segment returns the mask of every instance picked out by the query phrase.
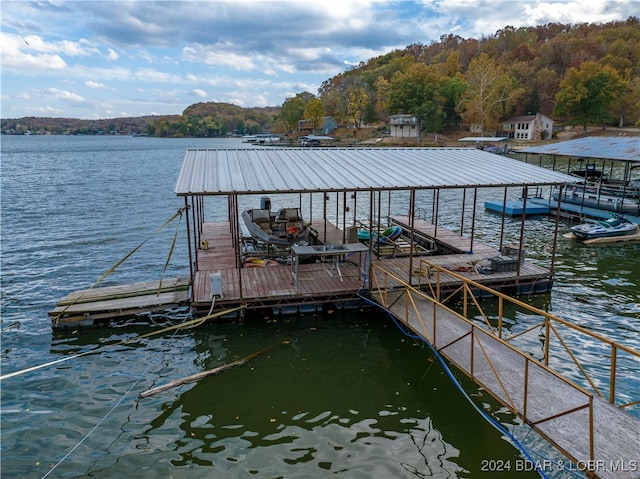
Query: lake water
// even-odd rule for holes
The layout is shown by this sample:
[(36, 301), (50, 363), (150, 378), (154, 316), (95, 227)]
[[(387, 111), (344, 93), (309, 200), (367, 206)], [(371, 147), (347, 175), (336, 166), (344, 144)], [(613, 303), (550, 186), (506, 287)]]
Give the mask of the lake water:
[[(47, 313), (67, 292), (86, 288), (142, 241), (152, 238), (101, 285), (105, 286), (157, 279), (161, 273), (175, 230), (173, 226), (152, 234), (184, 204), (172, 193), (186, 148), (246, 147), (237, 139), (170, 139), (111, 137), (3, 136), (1, 173), (2, 323), (1, 365), (3, 374), (69, 357), (73, 359), (2, 381), (1, 465), (3, 478), (120, 478), (134, 476), (156, 478), (401, 478), (538, 477), (538, 473), (517, 471), (528, 467), (521, 452), (475, 410), (491, 411), (536, 460), (563, 461), (560, 455), (460, 374), (456, 374), (472, 403), (458, 390), (426, 346), (403, 333), (383, 314), (353, 311), (326, 316), (304, 315), (265, 321), (211, 323), (194, 329), (173, 331), (123, 344), (126, 340), (190, 317), (182, 309), (129, 324), (53, 333)], [(531, 299), (537, 306), (638, 349), (640, 326), (640, 245), (589, 247), (561, 239), (556, 260), (556, 281), (552, 293)], [(236, 360), (271, 345), (275, 348), (251, 362), (220, 374), (143, 400), (137, 396), (149, 388)], [(549, 265), (553, 222), (546, 217), (530, 220), (524, 236), (528, 259)], [(478, 236), (496, 247), (499, 217), (478, 208)], [(184, 227), (181, 222), (178, 245), (165, 276), (174, 277), (188, 273)], [(459, 192), (451, 192), (442, 205), (438, 224), (459, 229)], [(620, 394), (639, 392), (638, 363), (625, 364)], [(520, 231), (516, 222), (508, 222), (507, 233), (515, 241)], [(591, 352), (597, 366), (598, 351), (587, 343), (578, 348)], [(571, 473), (547, 470), (549, 477), (576, 477)], [(499, 474), (494, 470), (498, 464), (509, 464), (512, 470)], [(502, 192), (481, 193), (500, 200)]]

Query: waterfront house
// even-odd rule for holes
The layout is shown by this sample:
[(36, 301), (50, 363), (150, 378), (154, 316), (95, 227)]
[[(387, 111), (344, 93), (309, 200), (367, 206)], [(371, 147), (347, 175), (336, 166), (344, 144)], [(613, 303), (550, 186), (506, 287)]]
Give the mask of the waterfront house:
[(539, 113), (538, 114), (512, 117), (503, 122), (503, 130), (507, 137), (511, 139), (522, 140), (536, 140), (551, 139), (553, 131), (553, 120), (546, 116)]
[(418, 138), (418, 122), (417, 118), (409, 114), (397, 114), (390, 117), (390, 137), (407, 138)]
[(320, 133), (326, 135), (337, 128), (337, 124), (335, 120), (330, 116), (324, 116), (321, 120), (319, 125), (314, 130), (313, 121), (309, 119), (302, 119), (298, 121), (297, 130), (300, 135), (314, 135)]

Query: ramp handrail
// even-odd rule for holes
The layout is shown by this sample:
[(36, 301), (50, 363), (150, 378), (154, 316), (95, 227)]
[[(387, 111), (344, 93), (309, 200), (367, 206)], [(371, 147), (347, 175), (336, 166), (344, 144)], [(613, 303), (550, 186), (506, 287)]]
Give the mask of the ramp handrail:
[[(622, 408), (629, 407), (640, 403), (640, 398), (624, 403), (616, 404), (616, 381), (620, 357), (619, 353), (624, 352), (640, 360), (640, 352), (628, 346), (612, 340), (604, 336), (580, 326), (474, 281), (443, 267), (422, 259), (420, 259), (420, 278), (435, 279), (435, 286), (431, 280), (427, 286), (432, 296), (440, 303), (444, 303), (463, 292), (462, 316), (469, 319), (469, 305), (471, 301), (482, 316), (487, 329), (500, 338), (510, 342), (543, 326), (545, 339), (543, 362), (547, 367), (554, 354), (558, 355), (560, 351), (551, 349), (552, 343), (551, 339), (552, 335), (558, 340), (562, 350), (566, 352), (595, 393), (600, 397), (604, 398), (604, 394), (599, 389), (596, 382), (586, 370), (559, 331), (558, 326), (562, 326), (574, 332), (592, 339), (607, 346), (610, 350), (609, 379), (609, 394), (607, 398), (608, 402)], [(542, 321), (536, 323), (521, 332), (505, 337), (504, 330), (504, 316), (505, 302), (521, 308), (532, 314), (543, 317)], [(495, 329), (479, 303), (472, 289), (479, 289), (498, 299), (497, 327)], [(450, 292), (443, 300), (441, 296), (443, 289), (442, 281), (444, 275), (460, 282), (459, 287)]]

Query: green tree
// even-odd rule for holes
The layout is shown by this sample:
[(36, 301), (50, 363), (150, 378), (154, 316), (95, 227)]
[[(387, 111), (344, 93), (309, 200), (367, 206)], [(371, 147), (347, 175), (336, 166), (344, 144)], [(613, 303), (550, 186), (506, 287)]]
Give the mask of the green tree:
[(306, 105), (310, 98), (305, 98), (306, 95), (310, 95), (312, 94), (298, 93), (295, 97), (287, 98), (284, 102), (281, 109), (280, 118), (285, 122), (287, 129), (287, 133), (290, 133), (296, 130), (297, 124), (299, 120), (303, 119)]
[(457, 106), (466, 90), (467, 86), (461, 76), (457, 75), (446, 80), (443, 84), (440, 91), (443, 99), (443, 109), (446, 125), (451, 126), (458, 125), (460, 117), (457, 111)]
[(318, 127), (322, 126), (322, 122), (325, 115), (324, 108), (322, 102), (316, 98), (312, 98), (307, 104), (304, 111), (304, 119), (312, 121), (312, 125), (314, 132)]
[(627, 87), (625, 82), (614, 69), (607, 65), (603, 65), (593, 62), (584, 62), (579, 69), (570, 68), (560, 85), (560, 89), (556, 96), (555, 114), (562, 118), (566, 118), (571, 125), (582, 125), (586, 133), (587, 124), (596, 124), (603, 125), (612, 119), (612, 109), (621, 99), (626, 92)]
[(522, 90), (518, 88), (514, 79), (509, 75), (492, 59), (487, 54), (483, 53), (471, 61), (465, 77), (468, 87), (461, 99), (458, 108), (462, 118), (466, 123), (479, 125), (481, 136), (484, 136), (485, 128), (497, 126), (499, 120), (508, 114), (512, 109), (518, 98), (522, 94)]

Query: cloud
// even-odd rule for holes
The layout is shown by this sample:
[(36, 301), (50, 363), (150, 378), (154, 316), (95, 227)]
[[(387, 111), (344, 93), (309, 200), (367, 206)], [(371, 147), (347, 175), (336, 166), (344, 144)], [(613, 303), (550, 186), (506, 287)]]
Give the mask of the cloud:
[(553, 22), (572, 23), (623, 20), (634, 13), (634, 0), (504, 0), (343, 0), (337, 2), (301, 2), (297, 0), (270, 0), (160, 1), (132, 0), (90, 1), (53, 0), (49, 1), (10, 1), (2, 3), (1, 26), (3, 111), (24, 112), (55, 107), (69, 117), (103, 117), (125, 111), (131, 115), (180, 113), (195, 97), (247, 106), (280, 105), (285, 99), (303, 91), (315, 93), (323, 81), (360, 63), (413, 43), (429, 44), (450, 33), (466, 38), (482, 38), (508, 26), (519, 27)]
[(41, 53), (37, 47), (39, 42), (34, 42), (36, 46), (32, 47), (30, 42), (15, 34), (9, 34), (2, 32), (0, 35), (0, 40), (2, 44), (2, 63), (3, 69), (7, 68), (20, 71), (41, 73), (48, 70), (60, 70), (65, 68), (67, 64), (59, 55), (47, 53)]
[(105, 84), (89, 80), (84, 83), (88, 88), (97, 89), (106, 89), (107, 87)]
[(44, 90), (44, 94), (50, 98), (58, 100), (62, 100), (75, 103), (81, 103), (87, 101), (83, 97), (79, 95), (72, 92), (61, 90), (54, 88), (49, 88)]
[(209, 65), (230, 67), (239, 70), (249, 71), (257, 68), (250, 56), (234, 53), (234, 48), (228, 45), (225, 46), (217, 45), (210, 46), (196, 45), (192, 47), (185, 47), (182, 51), (182, 58), (186, 61), (197, 63), (203, 63)]
[(106, 57), (109, 61), (115, 61), (119, 59), (119, 56), (117, 52), (111, 48), (109, 48)]

